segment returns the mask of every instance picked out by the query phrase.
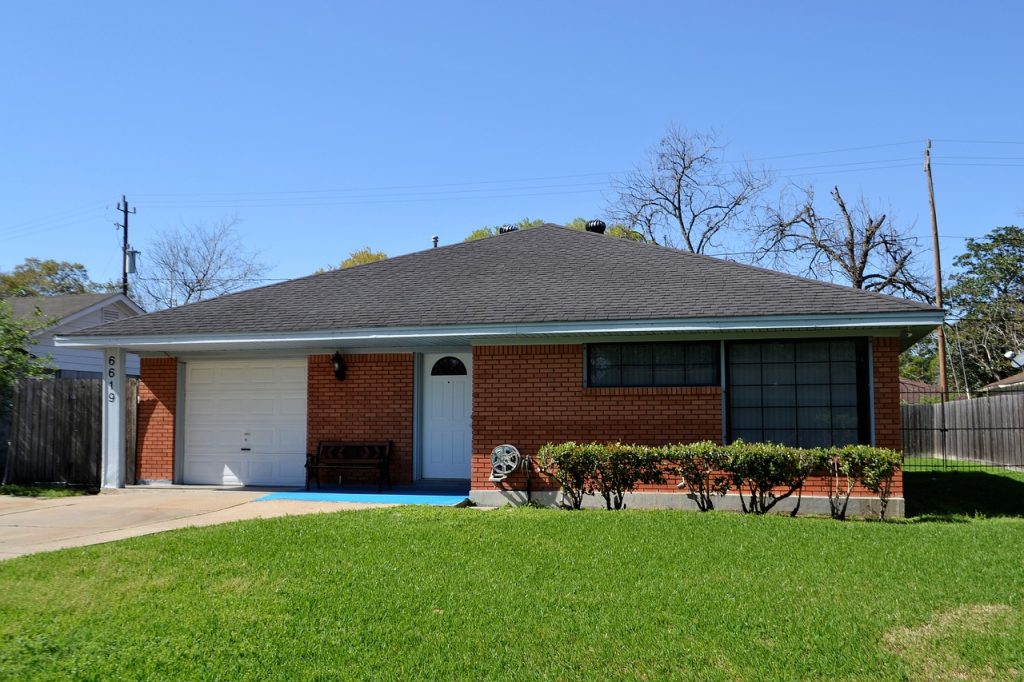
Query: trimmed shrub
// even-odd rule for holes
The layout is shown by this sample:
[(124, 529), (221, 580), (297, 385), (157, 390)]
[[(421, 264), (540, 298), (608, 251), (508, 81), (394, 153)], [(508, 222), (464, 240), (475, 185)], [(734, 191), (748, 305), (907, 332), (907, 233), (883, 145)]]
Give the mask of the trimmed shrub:
[(682, 479), (679, 487), (688, 489), (701, 512), (714, 509), (714, 496), (724, 496), (730, 487), (730, 478), (724, 473), (730, 458), (729, 446), (721, 446), (711, 441), (702, 441), (690, 444), (674, 444), (663, 447), (664, 458), (670, 462)]
[(566, 506), (571, 509), (580, 509), (585, 495), (599, 493), (605, 501), (607, 510), (618, 510), (624, 508), (624, 495), (633, 490), (641, 483), (656, 483), (664, 481), (662, 462), (663, 456), (660, 449), (617, 443), (578, 443), (570, 442), (544, 445), (537, 453), (542, 470), (555, 478), (561, 487)]
[(593, 481), (597, 463), (596, 449), (586, 444), (582, 445), (569, 441), (562, 443), (549, 443), (541, 447), (537, 453), (537, 459), (542, 471), (552, 476), (559, 484), (566, 502), (565, 506), (570, 509), (580, 509), (585, 494), (593, 494)]
[(893, 477), (903, 463), (899, 452), (859, 445), (828, 449), (804, 449), (767, 443), (747, 443), (739, 441), (723, 446), (709, 441), (653, 447), (615, 443), (548, 443), (538, 450), (537, 459), (542, 471), (550, 475), (559, 483), (563, 496), (563, 505), (570, 509), (580, 509), (586, 495), (600, 494), (609, 510), (624, 509), (624, 496), (639, 485), (665, 482), (665, 471), (674, 469), (683, 478), (679, 487), (688, 491), (701, 511), (714, 510), (715, 497), (725, 495), (732, 487), (737, 491), (743, 513), (766, 514), (782, 501), (794, 495), (797, 501), (790, 514), (795, 517), (799, 511), (803, 485), (810, 474), (827, 474), (829, 502), (832, 518), (844, 520), (853, 489), (858, 484), (878, 495), (881, 502), (880, 517), (885, 518)]
[(602, 445), (594, 443), (597, 458), (594, 487), (603, 497), (609, 510), (621, 510), (624, 506), (624, 494), (632, 491), (641, 483), (651, 484), (664, 482), (663, 463), (663, 453), (661, 449), (617, 443)]
[[(727, 447), (730, 455), (724, 467), (733, 486), (738, 490), (743, 513), (764, 514), (771, 510), (776, 504), (798, 492), (802, 492), (802, 486), (807, 477), (822, 465), (825, 455), (823, 450), (794, 448), (768, 443), (747, 443), (737, 441)], [(799, 494), (798, 501), (790, 515), (795, 516), (800, 509)]]
[(845, 520), (849, 501), (854, 488), (858, 483), (879, 496), (880, 502), (880, 518), (885, 518), (892, 480), (902, 463), (902, 458), (899, 453), (892, 450), (861, 445), (851, 445), (828, 450), (825, 459), (825, 466), (828, 471), (828, 493), (831, 516), (838, 520)]

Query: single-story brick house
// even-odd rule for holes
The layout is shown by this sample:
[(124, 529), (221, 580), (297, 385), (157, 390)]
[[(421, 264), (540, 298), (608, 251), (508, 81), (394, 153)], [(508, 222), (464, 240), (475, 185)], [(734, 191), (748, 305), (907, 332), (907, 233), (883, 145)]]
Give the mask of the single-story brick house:
[[(490, 452), (506, 442), (531, 455), (547, 440), (612, 440), (652, 444), (701, 440), (765, 440), (809, 446), (854, 443), (900, 448), (898, 353), (940, 324), (942, 311), (923, 304), (653, 245), (547, 225), (284, 282), (92, 328), (58, 339), (60, 345), (105, 349), (110, 377), (105, 429), (104, 485), (124, 486), (119, 450), (124, 352), (142, 356), (137, 467), (139, 483), (302, 485), (305, 455), (324, 440), (393, 441), (391, 479), (398, 484), (441, 478), (468, 482), (473, 500), (486, 505), (523, 498), (521, 477), (491, 483)], [(687, 497), (671, 484), (636, 493), (633, 504), (683, 506)], [(339, 352), (348, 370), (340, 381), (332, 369), (333, 355)], [(545, 480), (533, 478), (534, 492), (544, 499)], [(803, 502), (822, 490), (811, 482)]]

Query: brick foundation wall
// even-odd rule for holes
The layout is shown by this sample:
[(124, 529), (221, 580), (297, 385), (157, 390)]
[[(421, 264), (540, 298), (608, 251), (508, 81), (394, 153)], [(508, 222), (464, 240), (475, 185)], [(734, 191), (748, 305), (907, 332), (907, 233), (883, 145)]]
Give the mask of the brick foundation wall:
[(169, 481), (173, 479), (177, 385), (177, 360), (173, 358), (141, 358), (137, 422), (137, 446), (136, 481)]
[[(307, 444), (308, 452), (314, 452), (320, 441), (393, 441), (390, 476), (395, 484), (412, 483), (413, 471), (414, 357), (411, 353), (344, 355), (347, 368), (346, 378), (339, 382), (334, 375), (330, 355), (310, 355), (308, 362), (308, 389)], [(377, 481), (374, 472), (352, 471), (344, 474), (344, 482)], [(338, 483), (337, 472), (322, 472), (322, 483)]]
[[(539, 447), (549, 441), (616, 441), (654, 445), (703, 440), (722, 441), (721, 392), (718, 387), (612, 388), (583, 388), (583, 347), (579, 345), (546, 345), (542, 346), (475, 346), (473, 354), (473, 444), (472, 489), (522, 488), (523, 481), (513, 476), (500, 485), (490, 483), (490, 452), (497, 444), (512, 443), (524, 454), (534, 455)], [(645, 486), (645, 490), (676, 491), (674, 480), (662, 486)], [(550, 481), (535, 479), (535, 487), (553, 487)]]

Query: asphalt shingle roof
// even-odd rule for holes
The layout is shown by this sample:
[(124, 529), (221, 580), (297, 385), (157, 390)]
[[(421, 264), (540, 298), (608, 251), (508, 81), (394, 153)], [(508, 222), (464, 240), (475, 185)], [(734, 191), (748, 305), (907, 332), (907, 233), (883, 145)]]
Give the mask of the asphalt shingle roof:
[(112, 336), (337, 330), (368, 328), (611, 320), (643, 320), (808, 314), (866, 314), (936, 310), (932, 306), (658, 246), (550, 225), (424, 251), (343, 270), (331, 271), (95, 327), (80, 334)]
[(118, 293), (98, 293), (96, 294), (83, 294), (48, 296), (34, 296), (12, 297), (3, 299), (10, 305), (14, 317), (21, 319), (31, 318), (39, 310), (44, 318), (51, 318), (62, 319), (110, 298), (116, 297)]

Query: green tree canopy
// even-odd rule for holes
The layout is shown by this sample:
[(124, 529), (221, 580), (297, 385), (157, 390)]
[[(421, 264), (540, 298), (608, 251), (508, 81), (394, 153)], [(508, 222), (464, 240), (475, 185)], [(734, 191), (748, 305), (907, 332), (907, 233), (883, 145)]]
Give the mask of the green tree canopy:
[(67, 295), (98, 292), (116, 290), (116, 286), (108, 283), (97, 283), (90, 280), (86, 267), (80, 263), (34, 258), (27, 258), (24, 262), (18, 265), (10, 272), (0, 273), (0, 296), (28, 296)]
[(947, 300), (955, 320), (947, 337), (949, 345), (949, 373), (956, 382), (973, 389), (1019, 372), (1004, 355), (1008, 352), (1018, 353), (1024, 349), (1024, 229), (1016, 226), (1005, 226), (994, 229), (983, 238), (967, 240), (966, 251), (953, 261), (957, 269), (947, 290)]
[[(606, 234), (610, 236), (637, 241), (645, 241), (644, 236), (639, 232), (630, 229), (625, 225), (618, 222), (607, 227)], [(484, 226), (473, 231), (463, 240), (467, 242), (498, 235), (499, 226)], [(520, 229), (529, 229), (545, 225), (548, 221), (525, 218), (512, 225)], [(564, 224), (566, 228), (582, 231), (586, 230), (587, 219), (578, 217)]]
[(381, 251), (374, 251), (370, 246), (365, 246), (351, 252), (348, 257), (337, 266), (330, 265), (316, 270), (314, 274), (318, 274), (337, 269), (346, 269), (352, 267), (371, 263), (387, 259), (388, 257), (386, 253)]
[(49, 358), (36, 358), (26, 350), (34, 343), (33, 334), (51, 324), (52, 320), (45, 318), (39, 313), (29, 319), (16, 319), (13, 315), (10, 306), (6, 301), (0, 300), (0, 415), (6, 414), (14, 388), (20, 378), (32, 376), (41, 376), (47, 373), (49, 366)]
[(340, 268), (343, 269), (375, 262), (387, 259), (387, 254), (381, 251), (374, 251), (367, 245), (362, 248), (351, 252), (348, 258), (341, 262)]

